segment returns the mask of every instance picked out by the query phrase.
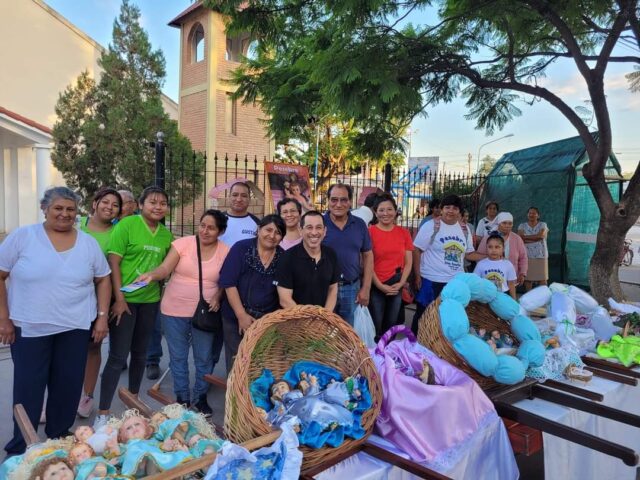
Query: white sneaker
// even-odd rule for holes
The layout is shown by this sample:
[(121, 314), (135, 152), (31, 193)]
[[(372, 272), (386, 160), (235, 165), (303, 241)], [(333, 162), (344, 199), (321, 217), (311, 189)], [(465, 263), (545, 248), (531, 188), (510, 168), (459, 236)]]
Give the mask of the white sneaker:
[(87, 418), (92, 414), (94, 404), (94, 400), (92, 396), (87, 395), (83, 393), (78, 407), (77, 412), (78, 416), (82, 418)]
[(93, 425), (94, 432), (98, 430), (100, 428), (107, 425), (107, 423), (109, 419), (109, 415), (96, 415)]

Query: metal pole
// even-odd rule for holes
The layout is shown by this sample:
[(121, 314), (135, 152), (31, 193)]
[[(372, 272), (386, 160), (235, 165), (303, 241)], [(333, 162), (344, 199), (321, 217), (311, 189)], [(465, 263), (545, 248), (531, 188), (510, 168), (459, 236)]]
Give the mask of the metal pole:
[(316, 143), (315, 161), (314, 170), (314, 203), (317, 199), (317, 195), (318, 175), (318, 170), (319, 148), (320, 124), (316, 125), (317, 132)]
[(165, 153), (164, 132), (157, 132), (155, 146), (155, 180), (154, 185), (164, 189), (165, 187)]
[(391, 162), (387, 162), (384, 167), (384, 191), (388, 193), (391, 192), (392, 171), (392, 167), (390, 163)]

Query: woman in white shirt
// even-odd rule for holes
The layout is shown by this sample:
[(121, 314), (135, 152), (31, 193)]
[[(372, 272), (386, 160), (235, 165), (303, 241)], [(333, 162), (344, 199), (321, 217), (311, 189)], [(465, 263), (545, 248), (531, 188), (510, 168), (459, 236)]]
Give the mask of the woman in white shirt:
[(540, 216), (539, 211), (536, 207), (529, 207), (527, 215), (528, 221), (519, 225), (518, 230), (518, 234), (524, 241), (528, 257), (528, 269), (527, 278), (524, 283), (526, 291), (531, 290), (534, 282), (540, 285), (546, 285), (548, 278), (548, 254), (547, 243), (548, 227), (546, 223), (538, 220)]
[[(10, 345), (14, 365), (13, 384), (13, 404), (23, 404), (32, 424), (37, 425), (43, 405), (45, 388), (48, 392), (45, 433), (49, 439), (67, 435), (74, 422), (82, 388), (89, 338), (100, 343), (108, 333), (107, 314), (111, 294), (110, 269), (96, 240), (87, 234), (74, 228), (78, 204), (78, 196), (67, 187), (54, 187), (45, 192), (41, 207), (45, 215), (44, 223), (21, 227), (13, 231), (0, 246), (0, 343)], [(8, 454), (22, 454), (27, 445), (14, 421), (14, 438), (4, 447)]]
[(474, 241), (476, 246), (480, 243), (483, 237), (487, 236), (493, 231), (497, 230), (498, 225), (496, 222), (496, 218), (499, 212), (499, 204), (495, 201), (491, 200), (485, 203), (485, 208), (486, 216), (478, 221), (478, 225), (475, 232)]

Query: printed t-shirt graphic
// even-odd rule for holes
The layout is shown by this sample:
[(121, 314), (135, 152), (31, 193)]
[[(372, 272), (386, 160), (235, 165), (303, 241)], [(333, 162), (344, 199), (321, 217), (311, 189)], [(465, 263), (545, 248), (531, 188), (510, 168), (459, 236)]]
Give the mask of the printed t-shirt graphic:
[(517, 277), (515, 269), (509, 260), (506, 259), (494, 260), (487, 258), (479, 261), (474, 270), (475, 274), (490, 281), (495, 284), (499, 291), (506, 292), (509, 290), (508, 281), (515, 281)]
[[(162, 263), (171, 245), (173, 236), (165, 226), (159, 223), (153, 233), (140, 214), (123, 218), (113, 229), (110, 240), (108, 252), (123, 257), (120, 264), (122, 285), (127, 285), (131, 283), (140, 275), (156, 268)], [(147, 287), (125, 294), (126, 301), (134, 303), (152, 303), (160, 300), (160, 287), (157, 282), (153, 282)]]
[(442, 222), (434, 237), (434, 221), (430, 220), (421, 227), (414, 241), (414, 246), (424, 252), (420, 259), (420, 273), (422, 277), (436, 282), (447, 283), (456, 273), (464, 271), (464, 255), (474, 251), (469, 231), (465, 237), (463, 229), (458, 223), (451, 225)]

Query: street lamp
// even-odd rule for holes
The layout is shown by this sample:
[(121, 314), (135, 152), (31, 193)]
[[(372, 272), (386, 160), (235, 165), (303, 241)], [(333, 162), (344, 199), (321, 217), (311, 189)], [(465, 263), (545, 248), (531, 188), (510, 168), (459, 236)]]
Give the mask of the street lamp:
[(481, 149), (485, 146), (498, 141), (507, 138), (512, 137), (515, 135), (513, 134), (508, 134), (506, 135), (480, 145), (478, 149), (477, 158), (477, 162), (476, 175), (479, 174), (480, 162), (480, 155)]

